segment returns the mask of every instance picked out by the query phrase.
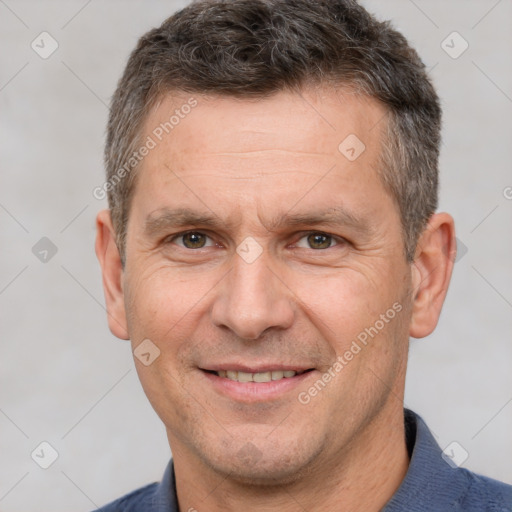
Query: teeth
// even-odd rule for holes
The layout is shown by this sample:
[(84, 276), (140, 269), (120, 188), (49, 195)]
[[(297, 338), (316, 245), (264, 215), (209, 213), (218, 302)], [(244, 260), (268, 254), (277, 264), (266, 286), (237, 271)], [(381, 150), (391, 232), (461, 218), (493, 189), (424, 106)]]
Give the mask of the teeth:
[(261, 383), (280, 380), (283, 378), (290, 378), (295, 376), (299, 372), (293, 371), (271, 371), (256, 373), (250, 373), (238, 371), (225, 370), (221, 370), (216, 372), (218, 376), (228, 378), (228, 379), (240, 382), (256, 382)]
[(253, 374), (239, 371), (237, 380), (240, 382), (252, 382), (253, 380)]
[(270, 382), (272, 379), (272, 372), (268, 371), (270, 372), (265, 372), (252, 374), (252, 380), (255, 382)]

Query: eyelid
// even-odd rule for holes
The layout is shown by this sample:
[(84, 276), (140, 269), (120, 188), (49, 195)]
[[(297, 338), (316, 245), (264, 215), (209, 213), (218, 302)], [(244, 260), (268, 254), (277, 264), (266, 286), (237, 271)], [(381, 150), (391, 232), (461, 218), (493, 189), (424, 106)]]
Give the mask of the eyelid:
[[(296, 247), (300, 249), (306, 249), (312, 251), (318, 252), (325, 251), (346, 242), (347, 241), (340, 237), (324, 231), (313, 230), (309, 231), (305, 231), (299, 234), (300, 235), (297, 239), (293, 244)], [(331, 238), (331, 245), (334, 241), (335, 243), (324, 249), (315, 249), (311, 247), (298, 247), (297, 245), (302, 239), (306, 238), (311, 235), (323, 235)]]
[[(339, 245), (343, 243), (350, 243), (347, 239), (339, 235), (335, 235), (327, 231), (323, 231), (319, 229), (312, 229), (308, 231), (303, 231), (297, 234), (296, 241), (302, 240), (302, 239), (311, 235), (324, 235), (329, 237)], [(298, 242), (293, 242), (296, 243)]]
[[(317, 252), (324, 251), (339, 245), (347, 244), (350, 242), (343, 237), (335, 235), (325, 231), (315, 230), (310, 230), (297, 233), (296, 241), (292, 243), (292, 246), (296, 246), (299, 241), (313, 234), (321, 234), (329, 237), (336, 243), (325, 249), (313, 249), (310, 247), (306, 248)], [(175, 243), (176, 240), (190, 233), (198, 233), (208, 238), (213, 243), (197, 249), (190, 249), (180, 244), (176, 244), (178, 246), (191, 251), (196, 251), (210, 247), (219, 245), (208, 232), (208, 230), (190, 229), (165, 237), (163, 241), (165, 243)], [(298, 248), (304, 248), (303, 246)]]
[[(197, 251), (203, 249), (207, 247), (211, 247), (217, 245), (213, 240), (212, 236), (211, 236), (206, 232), (202, 230), (191, 229), (184, 231), (165, 237), (163, 241), (165, 243), (174, 243), (180, 247), (192, 251)], [(186, 235), (192, 233), (196, 233), (204, 236), (209, 239), (212, 243), (196, 249), (192, 249), (188, 248), (183, 245), (176, 243), (176, 240), (181, 238)]]

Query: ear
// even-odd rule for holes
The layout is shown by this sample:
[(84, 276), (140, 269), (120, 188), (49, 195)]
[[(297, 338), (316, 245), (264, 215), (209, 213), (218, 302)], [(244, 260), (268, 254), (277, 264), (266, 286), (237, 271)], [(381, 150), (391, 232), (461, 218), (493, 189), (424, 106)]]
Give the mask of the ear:
[(411, 267), (412, 273), (413, 291), (412, 312), (410, 328), (410, 337), (421, 338), (430, 334), (436, 328), (451, 277), (456, 254), (456, 243), (453, 217), (446, 213), (433, 214), (419, 239), (414, 260)]
[(102, 278), (107, 310), (109, 328), (114, 335), (121, 339), (129, 339), (124, 301), (123, 286), (123, 269), (120, 254), (115, 241), (116, 239), (111, 219), (110, 210), (103, 210), (97, 214), (96, 225), (97, 231), (95, 249), (102, 271)]

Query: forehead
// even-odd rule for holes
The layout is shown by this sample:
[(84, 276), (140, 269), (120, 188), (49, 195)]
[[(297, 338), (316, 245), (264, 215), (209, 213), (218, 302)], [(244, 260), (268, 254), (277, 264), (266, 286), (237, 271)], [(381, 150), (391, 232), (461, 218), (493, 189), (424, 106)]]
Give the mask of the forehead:
[(181, 207), (192, 199), (203, 210), (215, 200), (220, 210), (226, 200), (248, 208), (252, 206), (259, 212), (268, 206), (290, 207), (302, 195), (301, 203), (306, 209), (322, 198), (333, 203), (351, 202), (368, 209), (361, 201), (370, 203), (388, 195), (377, 174), (382, 146), (382, 129), (386, 113), (385, 107), (372, 98), (341, 89), (315, 88), (298, 93), (282, 91), (264, 99), (242, 99), (231, 97), (209, 97), (198, 94), (170, 94), (161, 98), (149, 114), (144, 125), (143, 140), (152, 140), (154, 145), (140, 165), (135, 194), (146, 200), (145, 215), (149, 214), (148, 208)]
[(225, 151), (240, 153), (262, 150), (268, 151), (273, 149), (294, 152), (331, 154), (348, 135), (356, 134), (370, 150), (380, 150), (380, 134), (386, 109), (380, 102), (365, 95), (359, 94), (350, 89), (315, 87), (300, 92), (280, 91), (266, 98), (255, 99), (180, 93), (164, 95), (151, 110), (144, 124), (144, 134), (177, 149), (180, 154), (193, 157), (199, 153), (219, 154)]

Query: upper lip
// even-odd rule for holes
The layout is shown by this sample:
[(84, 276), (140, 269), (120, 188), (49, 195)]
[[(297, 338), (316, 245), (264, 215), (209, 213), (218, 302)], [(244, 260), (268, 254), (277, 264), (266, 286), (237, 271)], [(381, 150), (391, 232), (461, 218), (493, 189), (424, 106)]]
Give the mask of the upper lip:
[(261, 373), (273, 371), (289, 371), (302, 372), (313, 368), (312, 366), (274, 363), (268, 363), (248, 366), (244, 364), (236, 363), (222, 363), (220, 364), (215, 364), (199, 367), (203, 370), (214, 371), (229, 371), (227, 370), (251, 373)]

